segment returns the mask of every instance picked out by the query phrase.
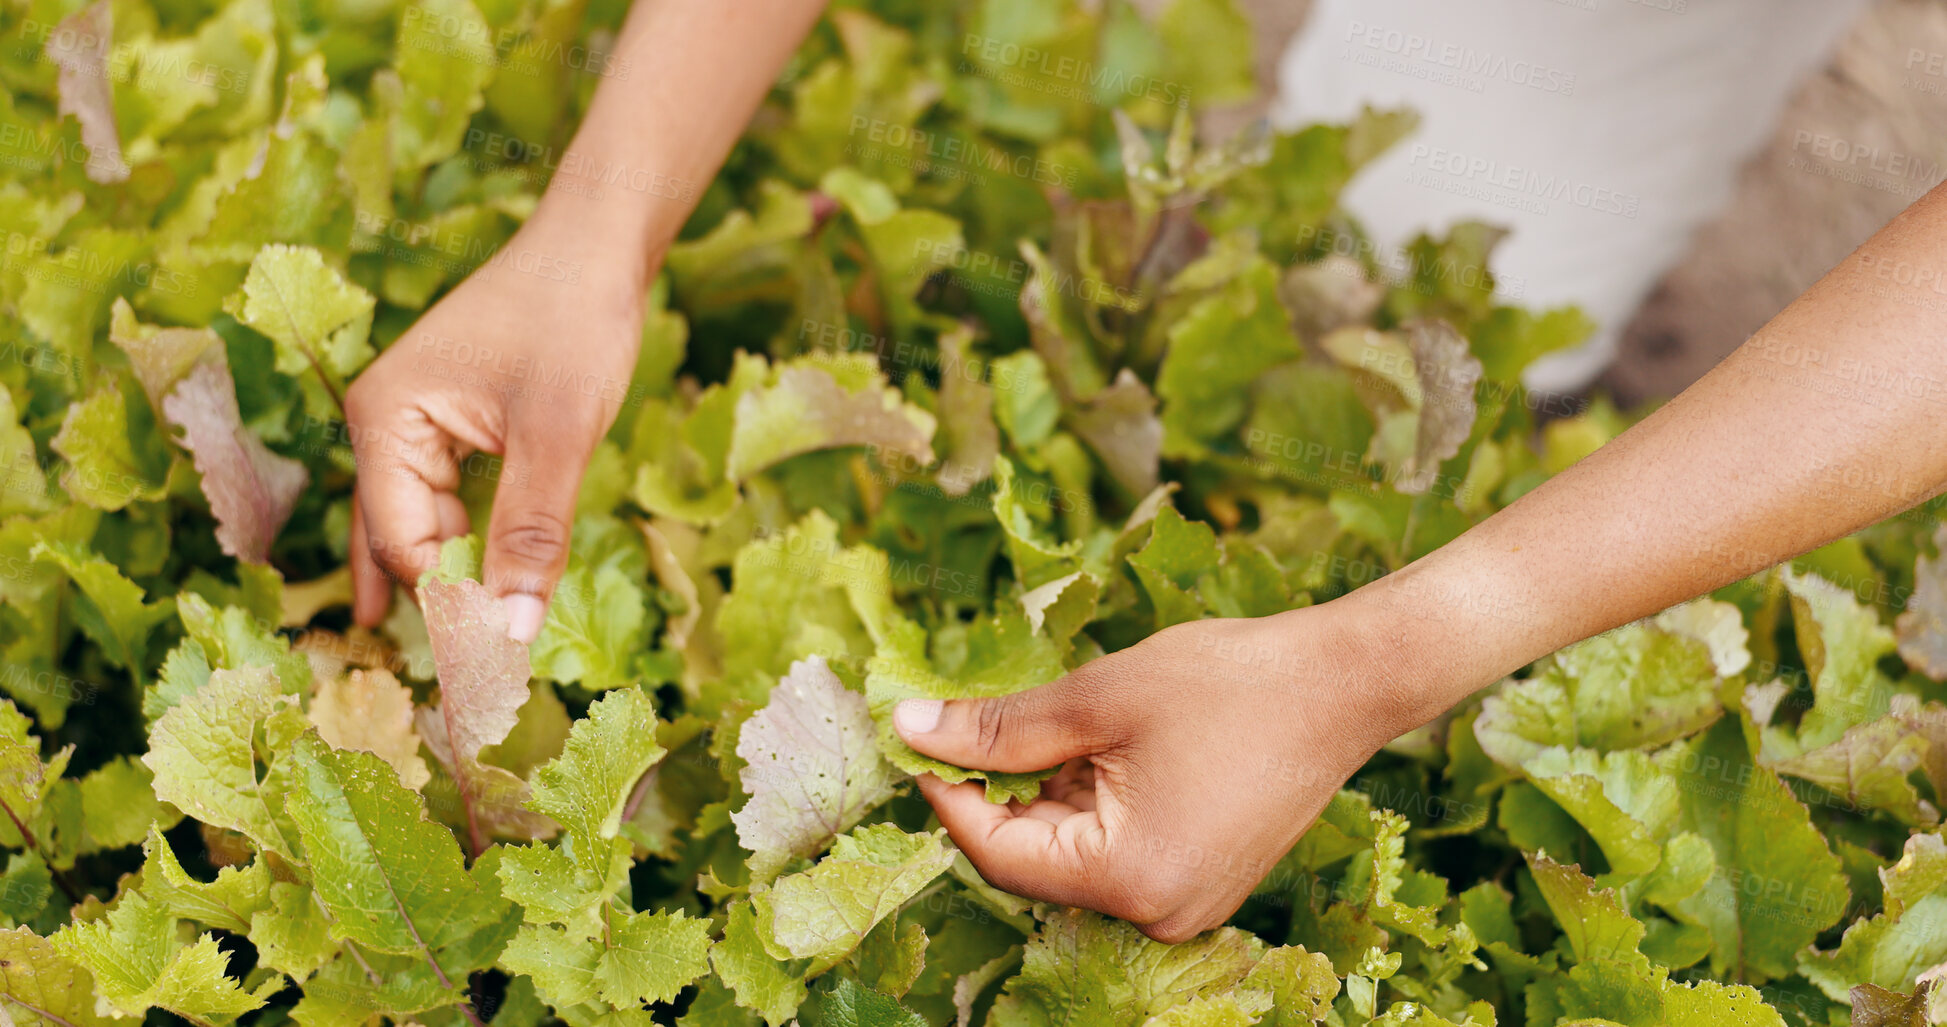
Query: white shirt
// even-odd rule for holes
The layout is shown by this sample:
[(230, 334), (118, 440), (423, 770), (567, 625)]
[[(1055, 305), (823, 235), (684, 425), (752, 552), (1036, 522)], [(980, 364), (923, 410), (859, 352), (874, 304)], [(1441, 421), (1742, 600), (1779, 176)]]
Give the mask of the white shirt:
[(1422, 115), (1422, 128), (1359, 175), (1344, 200), (1383, 249), (1462, 220), (1487, 220), (1513, 229), (1493, 261), (1505, 296), (1531, 308), (1577, 303), (1599, 323), (1598, 335), (1582, 348), (1539, 360), (1526, 375), (1531, 387), (1568, 391), (1590, 382), (1610, 360), (1624, 323), (1688, 245), (1693, 232), (1728, 200), (1740, 165), (1767, 138), (1792, 90), (1823, 61), (1866, 4), (1864, 0), (1318, 0), (1306, 29), (1282, 58), (1274, 120), (1282, 127), (1353, 118), (1363, 104), (1412, 107)]

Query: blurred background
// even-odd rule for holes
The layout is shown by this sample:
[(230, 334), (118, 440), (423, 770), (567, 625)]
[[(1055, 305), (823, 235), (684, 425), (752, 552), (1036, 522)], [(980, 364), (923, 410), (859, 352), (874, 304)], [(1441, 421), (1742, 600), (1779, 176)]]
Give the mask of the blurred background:
[[(1681, 255), (1664, 270), (1621, 327), (1614, 358), (1595, 384), (1626, 402), (1667, 398), (1697, 378), (1927, 188), (1939, 182), (1947, 165), (1947, 26), (1947, 3), (1942, 0), (1876, 0), (1866, 5), (1803, 76), (1741, 164), (1728, 191), (1681, 245)], [(1280, 66), (1311, 14), (1315, 0), (1239, 0), (1255, 21), (1261, 42), (1254, 58), (1261, 92), (1255, 104), (1223, 111), (1208, 131), (1220, 135), (1272, 110), (1279, 100)], [(1897, 183), (1873, 180), (1875, 176), (1808, 173), (1805, 163), (1820, 139), (1841, 139), (1849, 146), (1904, 156), (1917, 165)], [(1566, 7), (1597, 13), (1598, 5), (1646, 5), (1649, 0), (1527, 0), (1538, 13)], [(1683, 0), (1671, 0), (1662, 10), (1676, 25), (1685, 23)], [(1713, 0), (1687, 0), (1692, 14), (1700, 13)], [(1496, 221), (1493, 207), (1483, 206), (1477, 216)], [(1853, 166), (1870, 171), (1871, 159)]]

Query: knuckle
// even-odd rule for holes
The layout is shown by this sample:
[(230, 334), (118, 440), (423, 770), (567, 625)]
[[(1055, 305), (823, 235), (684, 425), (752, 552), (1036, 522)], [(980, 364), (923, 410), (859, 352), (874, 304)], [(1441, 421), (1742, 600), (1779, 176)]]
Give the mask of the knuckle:
[(1174, 912), (1175, 906), (1165, 902), (1163, 896), (1154, 892), (1145, 884), (1139, 882), (1119, 889), (1107, 897), (1102, 911), (1118, 918), (1138, 925), (1155, 923), (1165, 920)]
[(992, 757), (1000, 751), (1003, 740), (1011, 722), (1011, 717), (1005, 701), (996, 700), (978, 704), (976, 708), (976, 745), (978, 753), (985, 757)]
[(1133, 708), (1142, 704), (1129, 703), (1127, 695), (1120, 695), (1105, 675), (1085, 668), (1073, 672), (1062, 682), (1062, 719), (1069, 730), (1085, 742), (1105, 745), (1119, 743), (1125, 733), (1126, 719), (1133, 715)]
[(561, 407), (517, 399), (507, 415), (515, 432), (532, 434), (548, 440), (551, 448), (564, 457), (587, 456), (606, 431), (614, 418), (598, 404), (577, 403)]
[(1201, 932), (1202, 928), (1194, 922), (1186, 920), (1163, 923), (1153, 923), (1139, 926), (1139, 930), (1151, 939), (1161, 943), (1174, 945), (1191, 940)]
[(396, 579), (402, 577), (404, 569), (396, 547), (388, 540), (376, 536), (368, 539), (367, 548), (374, 562), (388, 577)]
[(511, 523), (495, 527), (491, 546), (495, 552), (525, 564), (537, 566), (552, 566), (566, 559), (568, 547), (569, 525), (558, 516), (545, 510), (531, 510), (522, 514)]
[(395, 540), (375, 534), (367, 539), (367, 548), (374, 562), (386, 577), (396, 582), (409, 584), (416, 579), (421, 568), (416, 552), (413, 548)]

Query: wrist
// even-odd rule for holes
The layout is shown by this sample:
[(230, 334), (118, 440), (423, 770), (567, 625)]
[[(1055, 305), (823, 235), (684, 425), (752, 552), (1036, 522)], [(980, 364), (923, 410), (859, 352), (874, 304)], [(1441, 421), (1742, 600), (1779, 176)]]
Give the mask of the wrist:
[(702, 185), (676, 160), (664, 158), (656, 147), (645, 145), (642, 126), (622, 123), (597, 102), (560, 158), (532, 218), (559, 231), (574, 233), (602, 251), (623, 259), (640, 286), (645, 288), (660, 266), (661, 254), (675, 238), (700, 195)]
[(563, 270), (543, 277), (572, 289), (589, 314), (639, 319), (644, 297), (660, 263), (660, 250), (646, 250), (641, 233), (584, 204), (549, 203), (545, 198), (496, 256), (496, 262), (523, 270), (536, 266)]
[(1320, 607), (1332, 613), (1349, 654), (1350, 673), (1380, 699), (1376, 715), (1388, 740), (1425, 724), (1534, 658), (1522, 655), (1533, 632), (1533, 619), (1516, 615), (1507, 590), (1460, 559), (1457, 551), (1437, 553)]
[[(1198, 655), (1214, 674), (1262, 683), (1276, 690), (1277, 698), (1265, 704), (1264, 714), (1290, 726), (1310, 746), (1327, 737), (1355, 765), (1395, 738), (1438, 715), (1415, 640), (1410, 634), (1387, 631), (1384, 616), (1347, 597), (1330, 603), (1296, 609), (1256, 619), (1208, 622)], [(1228, 625), (1223, 630), (1209, 630), (1210, 625)]]

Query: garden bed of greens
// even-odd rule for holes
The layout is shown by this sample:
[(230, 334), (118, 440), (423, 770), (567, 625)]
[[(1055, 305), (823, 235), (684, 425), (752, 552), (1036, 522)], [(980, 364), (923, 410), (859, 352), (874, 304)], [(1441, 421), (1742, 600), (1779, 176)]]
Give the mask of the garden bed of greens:
[[(665, 261), (622, 412), (582, 488), (568, 576), (532, 648), (500, 635), (467, 538), (377, 632), (350, 625), (345, 564), (353, 465), (340, 403), (346, 383), (432, 300), (491, 256), (529, 210), (599, 78), (630, 73), (609, 52), (621, 0), (20, 0), (0, 12), (0, 317), (4, 318), (0, 510), (0, 847), (0, 1009), (13, 1024), (282, 1023), (836, 1025), (1770, 1024), (1923, 1024), (1947, 946), (1947, 854), (1938, 825), (1947, 775), (1947, 586), (1926, 515), (1904, 516), (1687, 606), (1563, 651), (1376, 755), (1226, 927), (1172, 948), (1095, 914), (1031, 904), (986, 885), (934, 824), (908, 773), (924, 766), (885, 726), (894, 697), (994, 694), (1031, 686), (1185, 619), (1263, 615), (1336, 597), (1426, 553), (1614, 436), (1629, 418), (1604, 404), (1545, 412), (1516, 383), (1528, 362), (1587, 335), (1581, 314), (1504, 306), (1485, 274), (1498, 233), (1478, 224), (1381, 256), (1336, 202), (1352, 174), (1415, 127), (1406, 111), (1285, 133), (1196, 139), (1196, 112), (1249, 98), (1252, 30), (1227, 0), (1173, 0), (1151, 21), (1120, 0), (838, 3), (802, 49)], [(480, 525), (500, 467), (475, 458), (461, 489)]]

